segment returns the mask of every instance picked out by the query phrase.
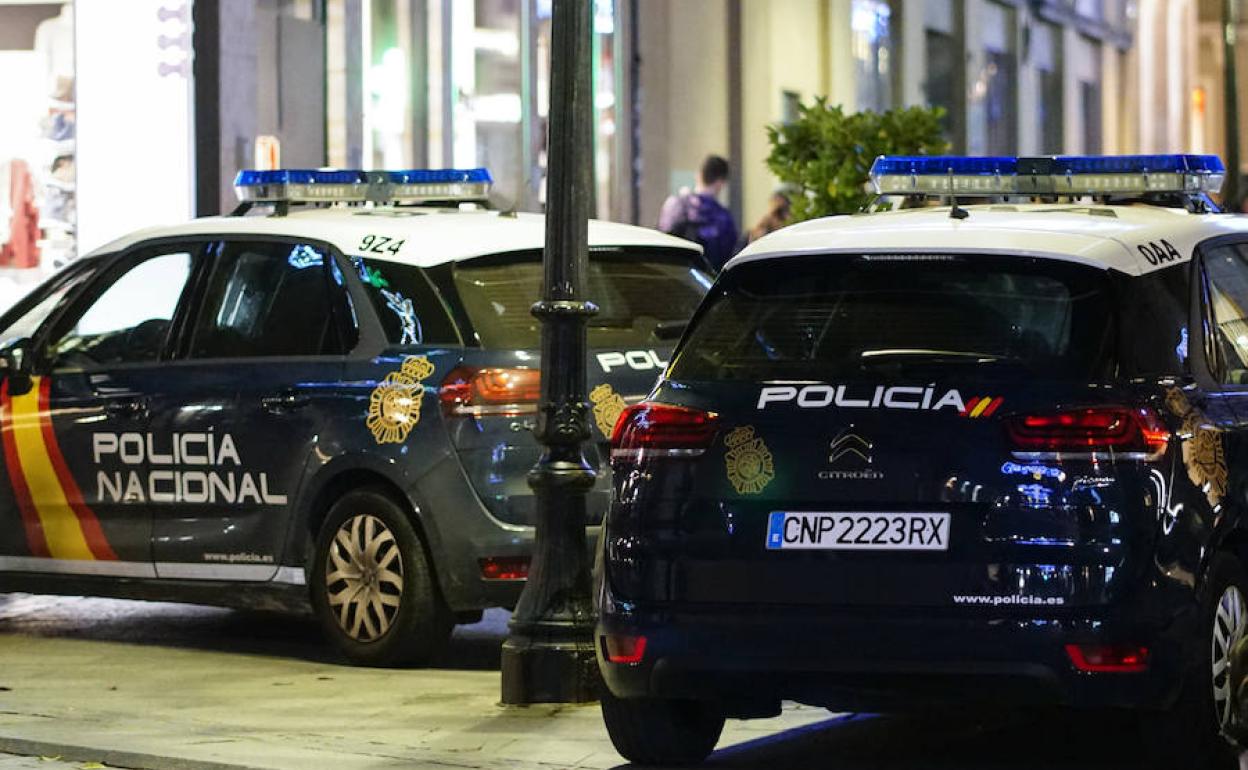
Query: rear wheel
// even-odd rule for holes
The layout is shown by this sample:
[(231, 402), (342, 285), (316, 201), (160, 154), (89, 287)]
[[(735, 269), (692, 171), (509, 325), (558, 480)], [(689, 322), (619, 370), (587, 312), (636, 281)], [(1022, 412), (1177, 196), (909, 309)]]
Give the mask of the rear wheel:
[(1234, 732), (1237, 723), (1246, 715), (1238, 714), (1237, 693), (1242, 683), (1232, 680), (1232, 653), (1248, 634), (1248, 576), (1239, 560), (1229, 554), (1219, 554), (1211, 565), (1201, 608), (1200, 627), (1202, 634), (1198, 642), (1200, 655), (1196, 666), (1189, 675), (1179, 702), (1172, 711), (1149, 720), (1145, 726), (1145, 739), (1151, 750), (1153, 766), (1161, 770), (1184, 770), (1195, 767), (1219, 770), (1239, 768), (1237, 753), (1226, 736)]
[(603, 695), (601, 706), (605, 724), (614, 747), (624, 758), (636, 764), (663, 766), (696, 764), (706, 759), (714, 749), (725, 723), (724, 710), (715, 702), (650, 698), (636, 699), (619, 699), (607, 692)]
[(394, 666), (426, 663), (447, 644), (454, 622), (437, 589), (423, 543), (404, 510), (385, 493), (376, 489), (360, 489), (345, 494), (332, 506), (318, 536), (312, 572), (312, 601), (321, 625), (330, 640), (351, 662), (373, 666)]

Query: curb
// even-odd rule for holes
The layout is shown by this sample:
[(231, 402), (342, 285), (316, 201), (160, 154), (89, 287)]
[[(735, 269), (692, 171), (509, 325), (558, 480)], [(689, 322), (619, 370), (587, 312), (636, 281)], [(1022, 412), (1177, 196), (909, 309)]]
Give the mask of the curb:
[(58, 742), (31, 740), (0, 735), (0, 752), (31, 757), (56, 757), (69, 762), (96, 762), (104, 764), (111, 768), (124, 768), (128, 770), (260, 770), (253, 766), (161, 756), (127, 751), (95, 748)]

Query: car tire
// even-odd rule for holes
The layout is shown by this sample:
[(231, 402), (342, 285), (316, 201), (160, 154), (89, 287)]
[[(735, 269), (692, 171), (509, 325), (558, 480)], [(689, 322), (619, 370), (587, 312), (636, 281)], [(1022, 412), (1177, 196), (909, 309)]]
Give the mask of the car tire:
[(710, 755), (718, 741), (725, 723), (724, 711), (718, 704), (706, 701), (666, 699), (654, 698), (620, 699), (605, 691), (601, 701), (602, 714), (610, 738), (618, 753), (630, 762), (641, 765), (662, 766), (699, 764)]
[(310, 576), (313, 607), (325, 633), (336, 648), (353, 663), (381, 668), (425, 664), (442, 651), (450, 637), (455, 620), (441, 597), (425, 547), (406, 510), (382, 489), (364, 488), (345, 493), (331, 507), (319, 532)]
[(1196, 660), (1185, 678), (1183, 689), (1175, 706), (1168, 712), (1152, 716), (1141, 723), (1152, 770), (1189, 770), (1193, 768), (1212, 770), (1235, 770), (1239, 768), (1238, 753), (1221, 733), (1223, 701), (1216, 692), (1222, 687), (1225, 698), (1235, 699), (1236, 683), (1230, 681), (1230, 667), (1221, 674), (1215, 674), (1215, 660), (1226, 653), (1248, 630), (1248, 574), (1239, 560), (1228, 552), (1216, 555), (1210, 566), (1201, 599)]

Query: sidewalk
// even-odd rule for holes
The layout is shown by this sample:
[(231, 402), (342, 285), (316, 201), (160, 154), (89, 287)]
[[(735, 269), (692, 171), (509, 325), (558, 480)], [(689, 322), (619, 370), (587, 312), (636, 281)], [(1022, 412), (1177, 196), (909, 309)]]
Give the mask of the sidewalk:
[[(498, 705), (499, 674), (490, 670), (383, 670), (356, 668), (294, 657), (74, 638), (53, 638), (3, 633), (0, 644), (0, 752), (58, 756), (65, 760), (102, 762), (112, 766), (166, 770), (220, 768), (384, 770), (390, 768), (613, 768), (624, 764), (607, 739), (597, 706), (508, 708)], [(729, 723), (720, 747), (830, 720), (827, 711), (791, 706), (780, 719)], [(467, 634), (497, 635), (497, 630), (468, 628)]]

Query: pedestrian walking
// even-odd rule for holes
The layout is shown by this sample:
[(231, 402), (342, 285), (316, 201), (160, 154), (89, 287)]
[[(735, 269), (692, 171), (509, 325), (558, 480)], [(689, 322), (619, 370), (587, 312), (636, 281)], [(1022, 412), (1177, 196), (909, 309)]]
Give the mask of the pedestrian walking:
[(661, 231), (702, 244), (707, 264), (718, 272), (733, 254), (738, 235), (733, 215), (717, 199), (729, 182), (729, 165), (727, 160), (717, 155), (709, 155), (702, 164), (695, 189), (691, 191), (686, 189), (666, 199), (660, 212), (658, 227)]

